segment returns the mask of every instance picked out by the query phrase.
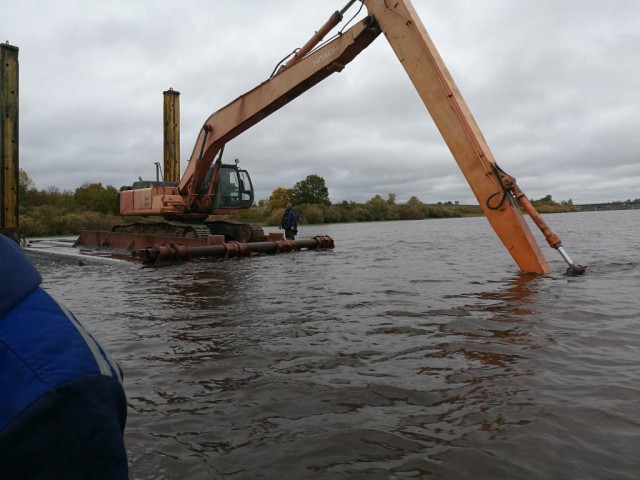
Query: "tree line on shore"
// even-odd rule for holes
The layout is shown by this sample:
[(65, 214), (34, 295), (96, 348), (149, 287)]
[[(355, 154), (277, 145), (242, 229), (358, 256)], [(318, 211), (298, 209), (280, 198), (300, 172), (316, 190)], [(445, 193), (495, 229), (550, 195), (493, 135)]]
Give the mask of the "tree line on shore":
[[(279, 187), (274, 190), (268, 199), (260, 200), (252, 208), (245, 210), (235, 218), (239, 220), (269, 226), (279, 225), (286, 202), (293, 202), (301, 224), (306, 224), (406, 220), (419, 220), (431, 218), (447, 218), (482, 215), (482, 209), (476, 205), (461, 205), (456, 202), (440, 202), (436, 204), (428, 204), (413, 196), (407, 202), (398, 203), (394, 192), (384, 196), (376, 195), (366, 202), (345, 201), (335, 204), (330, 201), (324, 178), (317, 175), (310, 175), (290, 188)], [(100, 183), (85, 183), (73, 191), (62, 191), (54, 186), (44, 190), (38, 190), (25, 171), (20, 170), (19, 197), (20, 228), (23, 234), (28, 237), (78, 234), (82, 230), (109, 230), (113, 225), (141, 221), (146, 219), (119, 216), (118, 190), (111, 185), (104, 186)], [(575, 211), (571, 201), (557, 203), (549, 195), (533, 202), (542, 213)]]

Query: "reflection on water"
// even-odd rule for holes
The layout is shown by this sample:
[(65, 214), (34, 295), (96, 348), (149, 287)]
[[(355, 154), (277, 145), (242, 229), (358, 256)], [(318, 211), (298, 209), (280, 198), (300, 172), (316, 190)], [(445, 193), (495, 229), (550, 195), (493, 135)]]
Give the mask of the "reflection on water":
[[(640, 234), (616, 236), (616, 229), (629, 229), (629, 217), (607, 217), (607, 230), (618, 242), (593, 250), (582, 238), (598, 238), (598, 224), (578, 215), (551, 216), (548, 223), (562, 217), (564, 244), (574, 246), (573, 257), (591, 266), (586, 277), (566, 278), (561, 260), (548, 255), (557, 274), (541, 277), (518, 274), (483, 219), (467, 219), (308, 227), (303, 235), (332, 234), (337, 250), (222, 262), (197, 263), (159, 269), (82, 268), (41, 263), (46, 287), (68, 304), (113, 352), (124, 368), (130, 412), (126, 435), (133, 479), (268, 478), (395, 479), (406, 478), (635, 478), (640, 465), (637, 411), (639, 394), (640, 335), (637, 329), (640, 252), (627, 247)], [(381, 242), (375, 239), (391, 238), (401, 232), (399, 242)]]

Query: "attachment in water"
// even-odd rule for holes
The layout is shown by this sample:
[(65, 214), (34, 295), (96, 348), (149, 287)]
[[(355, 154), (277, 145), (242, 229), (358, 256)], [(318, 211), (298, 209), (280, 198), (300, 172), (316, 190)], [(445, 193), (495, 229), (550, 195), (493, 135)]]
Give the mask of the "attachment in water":
[(586, 266), (576, 265), (569, 256), (561, 245), (557, 247), (558, 251), (569, 266), (567, 269), (566, 274), (569, 276), (577, 276), (583, 274), (586, 270)]
[(516, 179), (505, 172), (496, 164), (492, 162), (491, 166), (498, 180), (500, 180), (503, 190), (503, 196), (498, 207), (493, 207), (489, 205), (489, 201), (497, 194), (490, 196), (487, 200), (487, 206), (492, 209), (500, 207), (506, 197), (507, 194), (511, 194), (518, 204), (523, 208), (543, 234), (551, 247), (557, 250), (569, 266), (565, 274), (571, 276), (575, 276), (583, 274), (586, 270), (586, 266), (582, 266), (574, 263), (562, 246), (562, 243), (558, 236), (553, 232), (543, 219), (530, 201), (516, 183)]

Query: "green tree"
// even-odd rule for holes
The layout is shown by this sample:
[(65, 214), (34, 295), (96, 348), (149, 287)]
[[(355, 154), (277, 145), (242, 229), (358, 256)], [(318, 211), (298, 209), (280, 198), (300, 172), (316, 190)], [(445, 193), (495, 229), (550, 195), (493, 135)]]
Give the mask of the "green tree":
[(20, 207), (26, 206), (33, 205), (38, 192), (35, 187), (34, 183), (25, 170), (19, 168), (19, 180), (18, 189), (19, 201)]
[(388, 220), (390, 211), (390, 205), (379, 195), (377, 195), (365, 203), (367, 209), (370, 213), (373, 220), (377, 221)]
[(266, 225), (271, 226), (280, 226), (283, 213), (284, 213), (284, 207), (280, 208), (278, 208), (273, 210), (268, 216), (265, 220)]
[(555, 205), (557, 203), (553, 200), (551, 195), (546, 195), (546, 196), (538, 200), (533, 200), (531, 201), (534, 206)]
[(374, 220), (372, 215), (368, 209), (360, 206), (353, 208), (352, 217), (355, 221), (359, 222), (370, 221)]
[(343, 221), (342, 216), (342, 209), (338, 206), (325, 206), (323, 210), (324, 216), (324, 223), (338, 223)]
[(118, 191), (112, 186), (104, 187), (99, 181), (98, 183), (86, 183), (76, 189), (74, 195), (74, 200), (81, 209), (87, 211), (92, 211), (106, 214), (119, 212), (118, 195)]
[(272, 193), (268, 200), (268, 210), (273, 211), (277, 209), (284, 209), (286, 204), (291, 198), (291, 194), (290, 190), (283, 187), (278, 187), (272, 191)]
[(26, 171), (22, 169), (19, 169), (19, 193), (22, 197), (28, 190), (35, 188), (34, 182), (32, 180), (28, 175)]
[(314, 174), (306, 177), (306, 179), (296, 183), (291, 192), (292, 193), (293, 201), (298, 204), (330, 205), (329, 193), (324, 178)]
[(395, 193), (389, 193), (388, 196), (387, 203), (390, 205), (396, 205), (396, 199), (397, 197)]
[(399, 218), (403, 220), (413, 220), (424, 219), (426, 216), (426, 212), (425, 214), (426, 207), (416, 196), (412, 196), (407, 202), (406, 204), (399, 205), (398, 208)]
[(309, 224), (323, 224), (324, 220), (323, 212), (321, 208), (315, 205), (311, 205), (305, 209), (301, 216), (300, 223)]

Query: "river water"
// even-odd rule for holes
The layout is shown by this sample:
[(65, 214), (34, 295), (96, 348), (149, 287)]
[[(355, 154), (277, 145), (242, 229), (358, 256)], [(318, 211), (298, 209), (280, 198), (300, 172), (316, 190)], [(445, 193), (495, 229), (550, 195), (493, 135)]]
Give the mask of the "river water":
[(565, 277), (565, 265), (555, 250), (542, 246), (555, 273), (547, 276), (521, 275), (484, 218), (328, 225), (301, 228), (301, 237), (330, 234), (337, 244), (334, 251), (296, 253), (239, 260), (192, 263), (158, 269), (107, 265), (75, 265), (36, 259), (46, 289), (69, 306), (122, 365), (130, 410), (126, 433), (131, 479), (640, 479), (640, 210), (546, 215), (546, 220), (563, 240), (566, 249), (577, 263), (589, 265), (584, 277)]

